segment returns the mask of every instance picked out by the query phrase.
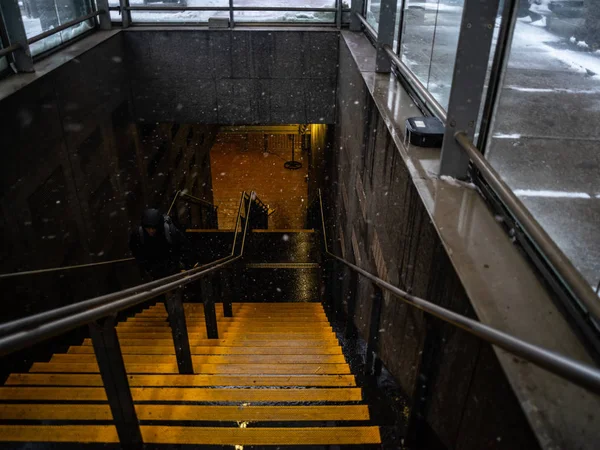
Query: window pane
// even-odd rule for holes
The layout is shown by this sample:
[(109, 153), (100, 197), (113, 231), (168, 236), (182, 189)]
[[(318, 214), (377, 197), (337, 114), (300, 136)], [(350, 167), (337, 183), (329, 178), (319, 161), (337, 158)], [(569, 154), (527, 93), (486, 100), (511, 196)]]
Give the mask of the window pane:
[(335, 12), (307, 11), (237, 11), (234, 16), (235, 22), (279, 22), (302, 23), (310, 22), (319, 23), (333, 23), (335, 20)]
[(234, 0), (234, 7), (250, 7), (254, 6), (283, 8), (283, 7), (306, 8), (308, 9), (313, 8), (336, 8), (336, 0)]
[[(21, 13), (28, 39), (57, 27), (65, 23), (92, 12), (93, 8), (91, 0), (21, 0)], [(86, 22), (72, 27), (32, 45), (31, 50), (34, 56), (61, 44), (94, 27), (94, 21), (91, 20)]]
[(225, 18), (229, 18), (229, 11), (131, 11), (132, 22), (141, 23), (154, 23), (161, 22), (184, 23), (207, 23), (209, 18), (214, 17)]
[(597, 51), (600, 47), (600, 2), (572, 2), (566, 18), (564, 9), (543, 9), (536, 5), (520, 9), (503, 85), (499, 94), (492, 130), (489, 136), (485, 154), (495, 168), (592, 286), (596, 288), (600, 275), (600, 133), (600, 56)]
[(0, 72), (2, 72), (8, 68), (8, 64), (7, 59), (6, 57), (2, 57), (1, 59), (0, 57)]
[(368, 23), (378, 32), (379, 19), (380, 5), (380, 0), (368, 0), (366, 7), (366, 18)]
[(401, 56), (404, 61), (444, 108), (448, 107), (450, 89), (453, 73), (463, 8), (464, 0), (438, 0), (422, 1), (406, 0), (401, 50)]

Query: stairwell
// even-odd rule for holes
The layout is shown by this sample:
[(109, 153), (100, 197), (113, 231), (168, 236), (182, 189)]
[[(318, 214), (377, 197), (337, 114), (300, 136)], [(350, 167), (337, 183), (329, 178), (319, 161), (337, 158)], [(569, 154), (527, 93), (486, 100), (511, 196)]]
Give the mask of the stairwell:
[[(194, 375), (179, 375), (166, 311), (163, 304), (152, 306), (116, 326), (144, 443), (155, 444), (179, 444), (249, 446), (295, 445), (304, 446), (380, 444), (380, 429), (370, 423), (369, 407), (362, 402), (362, 395), (321, 304), (316, 303), (235, 303), (233, 318), (224, 317), (221, 305), (216, 305), (221, 339), (206, 339), (203, 305), (186, 303), (185, 308), (194, 368)], [(47, 362), (35, 362), (27, 373), (13, 373), (0, 389), (0, 440), (4, 449), (10, 442), (117, 443), (118, 438), (97, 366), (91, 341), (87, 339), (80, 345), (71, 346), (66, 353), (57, 353)]]

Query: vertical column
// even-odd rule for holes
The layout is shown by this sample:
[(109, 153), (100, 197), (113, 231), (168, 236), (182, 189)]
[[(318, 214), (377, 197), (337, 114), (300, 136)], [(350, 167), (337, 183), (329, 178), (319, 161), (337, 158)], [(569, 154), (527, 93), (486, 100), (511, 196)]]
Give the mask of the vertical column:
[(21, 47), (12, 53), (15, 67), (20, 72), (34, 72), (33, 62), (27, 39), (27, 37), (22, 18), (18, 0), (2, 0), (0, 3), (0, 11), (1, 15), (0, 20), (3, 20), (9, 40), (8, 45), (18, 45)]
[(171, 328), (175, 350), (178, 367), (180, 374), (193, 374), (194, 372), (188, 333), (183, 304), (182, 299), (182, 287), (171, 292), (166, 295), (166, 307), (168, 314), (169, 323)]
[(383, 294), (381, 288), (373, 284), (374, 292), (370, 320), (369, 333), (366, 352), (365, 365), (365, 373), (368, 375), (375, 374), (374, 365), (375, 359), (378, 352), (379, 332), (381, 321), (381, 312), (383, 300)]
[(379, 24), (377, 40), (376, 72), (381, 73), (389, 73), (391, 70), (391, 62), (384, 49), (384, 45), (388, 45), (393, 48), (393, 43), (396, 18), (397, 0), (382, 0), (380, 6)]
[(336, 0), (336, 9), (337, 7), (336, 16), (336, 25), (338, 29), (341, 29), (342, 17), (343, 11), (342, 0)]
[(219, 271), (219, 281), (220, 289), (219, 289), (223, 304), (224, 317), (233, 317), (232, 302), (232, 287), (230, 282), (233, 281), (233, 277), (231, 275), (234, 269), (230, 270), (223, 270)]
[(93, 346), (99, 369), (120, 442), (123, 448), (133, 449), (142, 448), (142, 438), (139, 423), (134, 405), (118, 338), (115, 327), (115, 317), (110, 317), (89, 325), (89, 328)]
[(207, 339), (218, 339), (218, 327), (212, 286), (207, 276), (204, 276), (201, 280), (201, 290), (204, 308), (204, 312), (207, 335)]
[(229, 0), (229, 7), (230, 23), (229, 25), (231, 29), (233, 29), (235, 25), (234, 8), (234, 0)]
[(352, 0), (351, 5), (350, 31), (362, 31), (362, 22), (358, 19), (357, 14), (364, 14), (364, 10), (365, 2), (364, 0)]
[(105, 30), (111, 30), (111, 23), (109, 7), (109, 0), (96, 0), (98, 11), (104, 10), (104, 14), (99, 15), (100, 29)]
[(120, 0), (120, 4), (122, 17), (122, 27), (125, 28), (129, 27), (131, 24), (131, 11), (128, 9), (129, 5), (129, 0)]
[(456, 141), (454, 137), (458, 131), (463, 131), (473, 140), (482, 100), (485, 80), (491, 51), (495, 20), (497, 15), (500, 0), (489, 0), (484, 2), (477, 0), (465, 0), (464, 7), (455, 63), (445, 132), (441, 155), (440, 175), (445, 175), (457, 178), (466, 178), (469, 161), (468, 157)]

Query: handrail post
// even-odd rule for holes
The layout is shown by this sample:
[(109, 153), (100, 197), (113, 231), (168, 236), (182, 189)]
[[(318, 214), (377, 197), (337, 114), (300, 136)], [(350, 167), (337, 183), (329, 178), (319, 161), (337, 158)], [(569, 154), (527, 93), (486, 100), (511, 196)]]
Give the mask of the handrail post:
[(210, 281), (205, 277), (200, 280), (201, 288), (201, 292), (204, 308), (204, 312), (207, 336), (208, 339), (218, 339), (218, 327), (215, 306), (213, 291)]
[(377, 375), (378, 369), (375, 369), (376, 364), (375, 363), (379, 347), (379, 338), (380, 332), (379, 332), (381, 321), (381, 314), (383, 299), (383, 293), (380, 287), (373, 284), (374, 291), (370, 319), (369, 333), (366, 352), (365, 365), (365, 374), (370, 375)]
[(182, 298), (182, 287), (166, 294), (165, 304), (168, 314), (168, 318), (172, 333), (178, 367), (180, 374), (194, 374), (193, 364), (190, 347), (184, 308)]
[(219, 283), (220, 287), (219, 291), (222, 299), (223, 307), (224, 317), (233, 317), (233, 310), (232, 306), (233, 298), (230, 280), (232, 283), (236, 277), (235, 276), (231, 277), (232, 271), (230, 270), (224, 270), (219, 273)]
[(130, 4), (129, 5), (129, 0), (120, 0), (120, 10), (122, 18), (122, 27), (125, 28), (129, 27), (132, 21), (131, 18), (131, 12), (129, 8)]
[(0, 3), (0, 10), (1, 18), (3, 18), (6, 30), (9, 40), (9, 45), (17, 45), (20, 47), (12, 53), (15, 67), (20, 72), (33, 72), (35, 71), (26, 33), (23, 22), (19, 5), (18, 0), (3, 0)]
[(97, 362), (120, 443), (123, 448), (134, 449), (142, 447), (143, 443), (139, 422), (136, 413), (118, 337), (115, 326), (117, 316), (111, 316), (90, 324), (89, 329)]

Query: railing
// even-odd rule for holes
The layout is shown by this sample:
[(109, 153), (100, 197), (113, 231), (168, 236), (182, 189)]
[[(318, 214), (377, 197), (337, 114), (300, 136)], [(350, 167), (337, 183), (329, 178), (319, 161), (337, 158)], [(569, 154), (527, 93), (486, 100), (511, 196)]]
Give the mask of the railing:
[[(230, 255), (208, 265), (118, 292), (0, 325), (0, 357), (69, 331), (89, 323), (94, 350), (121, 445), (137, 448), (143, 442), (129, 386), (118, 337), (115, 329), (117, 313), (162, 295), (166, 294), (166, 306), (172, 331), (179, 373), (184, 374), (194, 373), (182, 299), (182, 287), (197, 281), (205, 281), (207, 275), (230, 266), (243, 257), (246, 239), (251, 219), (251, 211), (256, 195), (252, 191), (245, 212), (245, 223), (239, 253), (235, 256), (238, 232), (237, 225)], [(209, 283), (203, 283), (202, 289), (207, 335), (210, 340), (218, 338), (217, 324), (214, 300)], [(233, 315), (231, 298), (223, 301), (224, 315), (229, 318)], [(235, 274), (232, 281), (239, 282), (240, 274)], [(241, 203), (236, 224), (241, 220)], [(246, 201), (247, 196), (242, 194), (241, 202)]]
[[(178, 190), (168, 210), (167, 215), (170, 215), (177, 201), (180, 200), (195, 204), (199, 207), (199, 220), (193, 226), (206, 229), (214, 229), (218, 228), (218, 207), (207, 201)], [(188, 204), (187, 212), (189, 221), (193, 222), (193, 212)], [(179, 214), (177, 214), (177, 218), (180, 219)], [(189, 228), (192, 226), (187, 226), (184, 228)]]
[[(228, 6), (182, 6), (178, 5), (142, 6), (129, 6), (129, 0), (121, 0), (120, 6), (113, 6), (108, 9), (111, 11), (118, 11), (123, 18), (123, 25), (128, 26), (132, 21), (130, 15), (131, 11), (146, 12), (179, 12), (194, 11), (201, 12), (205, 11), (212, 12), (228, 12), (229, 25), (232, 29), (237, 23), (245, 26), (252, 25), (263, 25), (284, 24), (288, 26), (293, 25), (334, 25), (339, 29), (342, 24), (342, 17), (344, 13), (348, 13), (352, 10), (343, 7), (343, 0), (338, 0), (335, 7), (317, 7), (275, 6), (271, 7), (267, 6), (235, 6), (234, 1), (230, 1)], [(235, 20), (235, 12), (250, 12), (254, 11), (261, 12), (294, 12), (317, 13), (334, 13), (333, 21), (305, 20), (291, 21), (269, 22)], [(152, 21), (148, 22), (138, 21), (146, 25), (151, 24), (178, 23), (167, 20), (156, 22)], [(207, 20), (203, 21), (191, 21), (191, 23), (207, 23)]]
[[(451, 311), (433, 303), (410, 294), (330, 252), (328, 247), (324, 213), (321, 193), (319, 190), (319, 205), (323, 237), (324, 251), (327, 256), (351, 269), (353, 274), (359, 274), (374, 283), (376, 293), (373, 306), (367, 346), (367, 370), (371, 370), (376, 351), (379, 334), (379, 321), (383, 296), (382, 289), (412, 306), (436, 317), (511, 353), (537, 365), (596, 394), (600, 394), (600, 370), (555, 352), (527, 342), (474, 320)], [(355, 304), (348, 304), (347, 327), (352, 324), (354, 317)]]

